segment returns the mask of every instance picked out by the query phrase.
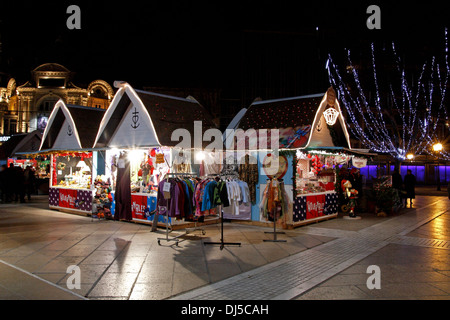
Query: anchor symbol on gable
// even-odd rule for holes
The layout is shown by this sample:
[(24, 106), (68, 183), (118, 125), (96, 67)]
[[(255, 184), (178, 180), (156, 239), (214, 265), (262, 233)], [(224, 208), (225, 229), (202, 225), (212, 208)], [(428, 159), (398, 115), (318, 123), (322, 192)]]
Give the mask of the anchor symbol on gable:
[(135, 107), (135, 111), (131, 114), (133, 114), (132, 118), (132, 122), (131, 126), (133, 129), (137, 129), (140, 125), (140, 123), (138, 123), (139, 119), (139, 113)]
[(68, 131), (67, 132), (68, 136), (72, 136), (73, 132), (73, 131), (70, 125), (68, 125)]

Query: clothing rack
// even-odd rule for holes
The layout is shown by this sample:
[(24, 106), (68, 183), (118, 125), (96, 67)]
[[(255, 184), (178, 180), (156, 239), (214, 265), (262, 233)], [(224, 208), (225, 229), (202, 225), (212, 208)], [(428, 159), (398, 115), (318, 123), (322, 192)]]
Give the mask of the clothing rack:
[[(274, 210), (274, 221), (273, 225), (274, 227), (274, 231), (272, 232), (264, 232), (267, 234), (273, 234), (275, 238), (271, 239), (265, 239), (262, 241), (267, 242), (288, 242), (285, 240), (281, 240), (277, 239), (277, 234), (285, 234), (285, 232), (280, 232), (276, 231), (277, 216), (276, 211), (276, 207)], [(272, 180), (274, 179), (266, 179), (271, 181), (269, 182), (272, 183)], [(283, 179), (276, 179), (279, 181), (283, 181)]]
[[(225, 242), (224, 243), (223, 226), (223, 213), (222, 206), (220, 206), (220, 210), (221, 230), (221, 237), (220, 242), (204, 242), (204, 245), (220, 245), (220, 250), (223, 250), (226, 244), (227, 245), (234, 245), (241, 246), (241, 243)], [(215, 174), (215, 176), (219, 176), (221, 178), (228, 176), (231, 176), (236, 177), (236, 174), (220, 175)]]
[[(166, 230), (166, 237), (164, 238), (157, 238), (158, 244), (159, 245), (161, 245), (161, 240), (169, 242), (174, 241), (178, 247), (179, 240), (180, 242), (179, 238), (192, 232), (198, 230), (202, 231), (202, 235), (206, 234), (205, 230), (202, 228), (197, 227), (197, 222), (195, 222), (195, 227), (193, 228), (185, 228), (186, 232), (185, 233), (172, 238), (169, 238), (169, 217), (168, 215), (170, 207), (170, 201), (168, 201), (167, 204), (166, 214), (164, 218), (165, 218)], [(184, 176), (193, 176), (197, 174), (193, 172), (189, 172), (191, 173), (168, 173), (164, 176), (163, 180), (167, 178), (173, 177)], [(153, 223), (157, 223), (157, 215), (155, 212), (155, 217)], [(152, 231), (154, 230), (152, 227)]]
[[(194, 227), (192, 228), (186, 228), (186, 235), (192, 232), (199, 231), (201, 231), (203, 235), (207, 234), (203, 227), (198, 227), (197, 224), (198, 221), (194, 221)], [(190, 172), (186, 173), (169, 173), (165, 175), (174, 176), (197, 176), (197, 173), (193, 172)]]
[(194, 172), (180, 173), (170, 173), (170, 172), (165, 174), (164, 179), (167, 178), (171, 177), (184, 176), (195, 176), (198, 174)]
[(178, 247), (178, 244), (180, 240), (178, 238), (184, 235), (184, 234), (171, 238), (169, 238), (169, 226), (168, 228), (169, 223), (169, 219), (168, 215), (170, 204), (168, 201), (165, 218), (166, 230), (166, 237), (164, 238), (157, 238), (158, 245), (161, 245), (161, 240), (168, 241), (166, 242), (174, 241)]

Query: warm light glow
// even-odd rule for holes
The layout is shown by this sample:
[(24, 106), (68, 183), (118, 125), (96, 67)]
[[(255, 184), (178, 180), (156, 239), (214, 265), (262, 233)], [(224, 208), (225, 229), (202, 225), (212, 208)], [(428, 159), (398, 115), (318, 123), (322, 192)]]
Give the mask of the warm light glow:
[(205, 159), (205, 155), (203, 151), (201, 151), (197, 153), (196, 156), (196, 160), (201, 161), (203, 161)]
[(129, 152), (127, 156), (130, 163), (140, 163), (142, 160), (145, 152), (144, 150), (134, 149), (130, 151)]
[(85, 162), (83, 161), (85, 160), (82, 160), (78, 162), (76, 166), (76, 167), (81, 168), (83, 168), (87, 166)]
[(339, 113), (336, 109), (332, 108), (329, 108), (323, 112), (323, 115), (327, 124), (331, 126), (335, 124), (337, 119), (339, 115)]
[(411, 160), (415, 157), (414, 156), (413, 154), (409, 154), (405, 157), (409, 160)]
[(442, 151), (443, 149), (443, 145), (441, 143), (437, 143), (433, 145), (433, 150), (436, 152)]

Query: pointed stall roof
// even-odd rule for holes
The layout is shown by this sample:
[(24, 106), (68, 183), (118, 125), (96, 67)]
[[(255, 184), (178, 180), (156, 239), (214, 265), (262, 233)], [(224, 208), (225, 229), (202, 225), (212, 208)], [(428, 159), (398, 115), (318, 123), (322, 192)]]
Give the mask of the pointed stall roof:
[[(339, 112), (338, 121), (339, 125), (333, 126), (333, 130), (340, 131), (344, 141), (340, 147), (347, 147), (351, 149), (349, 136), (343, 115), (341, 111), (340, 106), (333, 89), (329, 88), (326, 93), (302, 96), (268, 100), (255, 100), (248, 109), (244, 109), (239, 112), (229, 125), (228, 129), (235, 130), (241, 129), (245, 131), (253, 129), (279, 129), (280, 139), (280, 148), (294, 148), (331, 147), (336, 146), (329, 130), (322, 130), (327, 127), (323, 114), (327, 107), (332, 106)], [(230, 148), (235, 134), (228, 134), (226, 142), (227, 148)]]
[(12, 157), (35, 153), (39, 150), (39, 146), (41, 142), (42, 134), (37, 130), (36, 130), (26, 134), (20, 134), (14, 135), (0, 147), (0, 159), (4, 160)]
[(100, 123), (106, 110), (75, 105), (67, 105), (60, 99), (56, 104), (49, 118), (48, 123), (44, 132), (39, 151), (65, 151), (69, 150), (74, 151), (91, 149)]
[(201, 121), (203, 130), (216, 128), (207, 110), (194, 99), (190, 98), (186, 99), (157, 93), (133, 89), (128, 83), (116, 84), (119, 88), (101, 122), (99, 130), (93, 148), (128, 148), (151, 147), (175, 147), (181, 142), (176, 139), (172, 139), (172, 135), (176, 129), (188, 130), (193, 143), (195, 131), (194, 126), (194, 121)]

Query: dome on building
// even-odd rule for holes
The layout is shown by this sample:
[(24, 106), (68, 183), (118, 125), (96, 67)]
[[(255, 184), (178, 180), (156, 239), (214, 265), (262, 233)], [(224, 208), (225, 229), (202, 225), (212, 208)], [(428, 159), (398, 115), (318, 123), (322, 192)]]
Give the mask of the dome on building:
[(63, 72), (70, 73), (70, 70), (69, 70), (65, 67), (59, 64), (55, 63), (46, 63), (44, 64), (43, 64), (34, 69), (33, 72)]
[(59, 64), (55, 63), (46, 63), (39, 66), (32, 71), (33, 79), (38, 88), (49, 87), (62, 88), (66, 88), (69, 82), (72, 75), (72, 72), (65, 67)]

